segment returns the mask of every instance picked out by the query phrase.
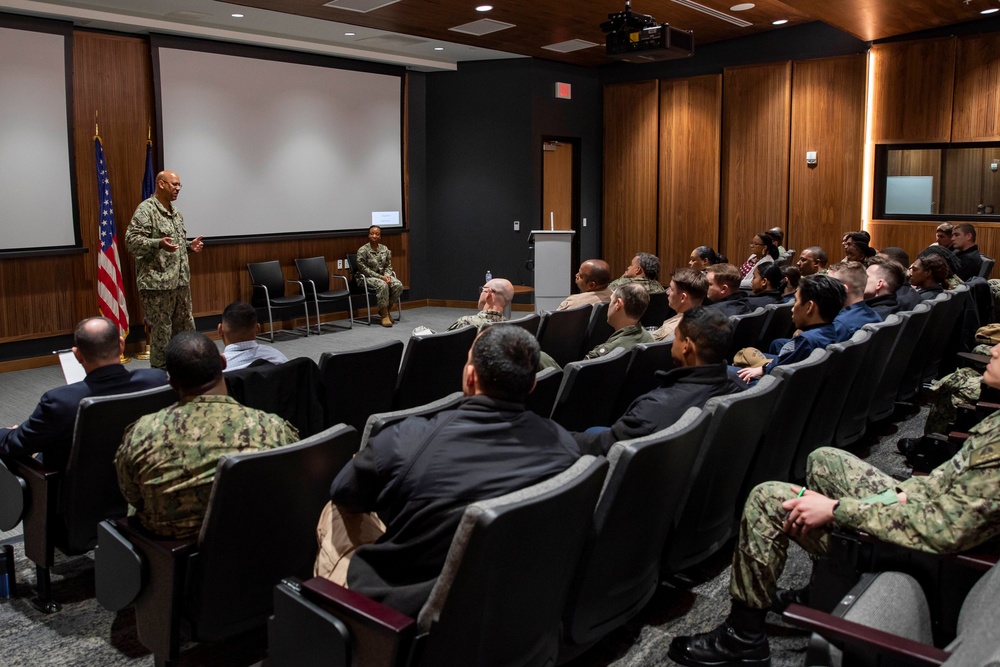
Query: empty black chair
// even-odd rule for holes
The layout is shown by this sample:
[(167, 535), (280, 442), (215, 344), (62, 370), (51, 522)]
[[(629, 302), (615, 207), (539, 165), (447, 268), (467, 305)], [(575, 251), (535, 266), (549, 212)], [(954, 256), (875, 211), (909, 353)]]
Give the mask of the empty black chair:
[(769, 314), (764, 308), (759, 308), (752, 312), (741, 315), (730, 316), (730, 321), (733, 327), (733, 338), (726, 358), (731, 361), (739, 350), (749, 347), (757, 347)]
[(743, 508), (737, 506), (737, 500), (756, 454), (781, 387), (782, 380), (765, 375), (755, 386), (739, 393), (709, 399), (704, 409), (711, 412), (709, 429), (699, 453), (693, 474), (680, 510), (676, 515), (672, 538), (664, 547), (661, 576), (676, 574), (708, 558), (720, 549), (734, 534), (738, 514)]
[[(306, 322), (302, 335), (307, 336), (309, 331), (309, 322), (308, 303), (302, 283), (298, 281), (287, 281), (283, 275), (278, 260), (264, 262), (248, 263), (247, 266), (253, 291), (250, 304), (256, 308), (266, 308), (269, 322), (269, 341), (274, 342), (274, 323), (272, 309), (280, 309), (303, 305)], [(285, 283), (299, 284), (300, 294), (286, 295)], [(279, 330), (291, 333), (287, 330)]]
[(422, 405), (462, 389), (462, 372), (468, 357), (468, 352), (477, 335), (477, 327), (464, 327), (460, 329), (423, 336), (412, 336), (407, 343), (399, 373), (393, 406), (395, 410)]
[(562, 382), (563, 374), (562, 370), (550, 367), (536, 373), (535, 379), (536, 383), (526, 402), (526, 408), (545, 418), (550, 417)]
[(583, 305), (578, 307), (559, 311), (549, 311), (544, 314), (538, 330), (538, 339), (542, 351), (547, 353), (563, 368), (570, 362), (580, 360), (586, 351), (583, 346), (593, 309), (592, 305)]
[(386, 428), (411, 416), (430, 417), (441, 411), (457, 407), (464, 397), (463, 392), (454, 392), (441, 398), (417, 406), (385, 412), (377, 413), (370, 415), (365, 425), (361, 438), (360, 449), (364, 449), (370, 439)]
[(374, 346), (355, 350), (323, 353), (320, 358), (319, 369), (326, 389), (325, 422), (327, 427), (340, 423), (345, 423), (354, 427), (360, 432), (371, 414), (391, 410), (404, 345), (401, 341), (393, 340)]
[(457, 667), (476, 665), (514, 665), (532, 667), (554, 664), (558, 650), (559, 622), (596, 502), (606, 475), (607, 461), (585, 455), (568, 470), (546, 481), (496, 499), (473, 503), (465, 510), (442, 572), (416, 622), (392, 609), (318, 577), (294, 587), (282, 583), (275, 596), (283, 599), (269, 625), (268, 663), (277, 667), (310, 667), (333, 664), (367, 664)]
[[(325, 257), (320, 256), (310, 258), (294, 260), (297, 271), (307, 300), (312, 300), (315, 308), (317, 333), (322, 333), (323, 324), (320, 318), (320, 303), (330, 303), (346, 299), (348, 308), (349, 318), (348, 326), (344, 327), (329, 323), (325, 325), (334, 328), (353, 328), (353, 309), (348, 281), (346, 277), (341, 275), (331, 275), (327, 268)], [(334, 284), (343, 281), (343, 287), (331, 288), (331, 280)]]
[(98, 600), (115, 612), (135, 598), (135, 618), (139, 641), (152, 651), (158, 664), (177, 658), (182, 630), (194, 641), (215, 642), (264, 625), (272, 609), (273, 589), (284, 577), (310, 577), (316, 553), (315, 525), (329, 497), (329, 483), (358, 450), (358, 434), (354, 428), (341, 424), (300, 442), (266, 451), (221, 457), (201, 532), (196, 542), (157, 538), (142, 529), (137, 523), (123, 519), (101, 523), (101, 540), (94, 559)]
[(834, 446), (842, 449), (851, 446), (865, 435), (873, 398), (900, 330), (901, 321), (897, 315), (893, 314), (883, 322), (866, 324), (862, 329), (871, 333), (871, 337), (867, 344), (867, 351), (841, 411), (841, 417), (837, 424), (833, 441)]
[(811, 438), (810, 430), (805, 427), (815, 404), (823, 400), (820, 393), (831, 356), (826, 349), (814, 349), (807, 358), (801, 361), (776, 367), (770, 375), (782, 380), (782, 388), (771, 415), (764, 439), (758, 451), (752, 470), (744, 484), (737, 506), (742, 507), (750, 491), (756, 485), (765, 481), (775, 480), (790, 481), (792, 460), (802, 441)]
[(278, 415), (296, 427), (300, 438), (305, 438), (321, 431), (326, 427), (325, 407), (326, 403), (326, 391), (319, 368), (310, 358), (300, 357), (281, 364), (264, 363), (225, 373), (224, 377), (229, 394), (242, 405)]
[(502, 322), (497, 322), (486, 326), (505, 325), (518, 326), (529, 332), (532, 336), (536, 336), (539, 325), (542, 317), (536, 313), (532, 313), (517, 319), (512, 319)]
[(868, 418), (872, 422), (878, 422), (889, 418), (893, 414), (901, 383), (914, 349), (918, 343), (930, 313), (930, 304), (922, 303), (911, 311), (901, 311), (895, 315), (899, 318), (901, 327), (894, 344), (883, 366), (881, 376), (873, 394)]
[(607, 319), (609, 303), (597, 303), (592, 306), (593, 310), (587, 328), (587, 332), (582, 347), (582, 354), (586, 353), (607, 341), (610, 336), (614, 333), (614, 328), (608, 323)]
[(994, 321), (994, 307), (992, 294), (992, 290), (989, 283), (985, 278), (975, 277), (964, 283), (970, 289), (970, 297), (978, 317), (977, 328), (985, 325)]
[(649, 305), (640, 320), (641, 327), (659, 327), (668, 319), (674, 316), (677, 313), (669, 306), (667, 296), (665, 292), (653, 293), (649, 295)]
[(794, 327), (791, 316), (791, 311), (794, 304), (790, 302), (783, 304), (770, 304), (764, 307), (767, 317), (761, 331), (759, 343), (755, 346), (767, 353), (771, 342), (778, 338), (788, 338), (794, 333)]
[[(371, 301), (375, 296), (375, 292), (363, 281), (364, 275), (357, 268), (356, 253), (349, 253), (347, 256), (347, 267), (351, 273), (351, 277), (349, 283), (349, 288), (352, 295), (364, 296), (367, 310), (367, 317), (364, 321), (367, 325), (371, 325), (372, 316), (371, 311), (372, 306)], [(397, 311), (396, 322), (401, 321), (401, 294), (396, 303)], [(391, 313), (393, 303), (389, 303), (388, 309)], [(395, 277), (395, 273), (393, 270), (391, 276)], [(352, 323), (354, 318), (352, 310)]]
[(918, 342), (911, 355), (901, 381), (897, 400), (905, 401), (918, 394), (932, 367), (935, 373), (945, 351), (944, 348), (954, 329), (961, 304), (950, 292), (946, 291), (926, 302), (931, 308), (929, 315)]
[(981, 254), (982, 263), (978, 272), (978, 276), (988, 280), (989, 279), (993, 268), (995, 264), (995, 259), (982, 255)]
[(653, 595), (659, 584), (660, 558), (664, 543), (669, 540), (674, 516), (692, 472), (697, 454), (709, 425), (709, 413), (692, 407), (671, 427), (645, 437), (616, 443), (608, 453), (610, 469), (593, 518), (593, 528), (584, 547), (579, 567), (573, 581), (562, 628), (562, 647), (559, 655), (560, 663), (576, 655), (639, 612)]
[(650, 343), (641, 343), (632, 348), (631, 356), (624, 380), (617, 396), (611, 419), (612, 424), (623, 415), (634, 400), (644, 394), (659, 386), (655, 374), (660, 371), (668, 371), (675, 367), (671, 352), (672, 340)]
[(552, 413), (551, 418), (569, 431), (581, 431), (594, 426), (608, 426), (612, 424), (614, 404), (610, 397), (616, 396), (623, 382), (631, 355), (628, 350), (617, 348), (604, 357), (568, 363), (565, 367), (563, 378)]
[(42, 611), (53, 612), (61, 608), (51, 597), (50, 572), (56, 547), (67, 556), (87, 553), (97, 542), (97, 525), (102, 519), (126, 516), (127, 504), (119, 489), (114, 459), (126, 428), (140, 417), (167, 407), (177, 401), (177, 393), (169, 385), (130, 394), (89, 397), (80, 402), (68, 462), (65, 470), (47, 467), (33, 458), (10, 459), (10, 470), (0, 469), (8, 478), (3, 484), (12, 495), (22, 487), (24, 549), (26, 557), (36, 565), (37, 597), (31, 602)]
[(844, 407), (858, 375), (866, 370), (862, 368), (867, 355), (867, 347), (872, 335), (869, 331), (862, 329), (855, 332), (849, 340), (827, 346), (827, 351), (831, 353), (831, 358), (826, 364), (826, 374), (819, 391), (819, 396), (814, 404), (807, 422), (807, 431), (801, 439), (792, 462), (792, 477), (795, 481), (804, 479), (808, 454), (821, 447), (833, 446), (838, 425), (844, 412)]

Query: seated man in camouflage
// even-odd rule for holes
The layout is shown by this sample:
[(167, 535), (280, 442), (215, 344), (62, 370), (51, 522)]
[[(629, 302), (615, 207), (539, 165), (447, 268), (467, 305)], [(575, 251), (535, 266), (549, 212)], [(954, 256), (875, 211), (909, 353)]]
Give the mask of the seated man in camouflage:
[(660, 259), (651, 253), (640, 252), (634, 256), (631, 263), (621, 277), (611, 282), (608, 287), (613, 290), (624, 284), (633, 283), (641, 285), (651, 294), (666, 292), (665, 288), (657, 281), (660, 270)]
[(649, 305), (649, 294), (642, 286), (634, 284), (626, 284), (617, 288), (612, 294), (607, 314), (607, 320), (610, 326), (614, 328), (614, 333), (603, 343), (597, 346), (585, 355), (587, 359), (594, 359), (608, 354), (616, 348), (630, 349), (640, 343), (654, 342), (652, 336), (638, 323)]
[(223, 455), (264, 450), (297, 442), (297, 430), (280, 417), (241, 405), (228, 396), (223, 374), (225, 362), (214, 342), (199, 332), (184, 332), (174, 337), (166, 347), (166, 367), (170, 384), (179, 394), (179, 401), (171, 407), (141, 418), (127, 429), (115, 458), (120, 489), (144, 528), (157, 535), (177, 539), (190, 539), (198, 536), (213, 485), (218, 461)]
[[(777, 580), (785, 565), (789, 540), (793, 540), (816, 558), (829, 554), (831, 529), (835, 526), (864, 531), (888, 543), (933, 553), (952, 553), (975, 547), (1000, 533), (1000, 411), (974, 427), (960, 452), (927, 475), (900, 482), (843, 450), (822, 447), (810, 455), (807, 468), (807, 491), (784, 482), (767, 482), (753, 489), (744, 507), (730, 580), (731, 610), (726, 622), (706, 634), (674, 638), (667, 655), (684, 666), (767, 665), (770, 659), (765, 622), (767, 611), (776, 600)], [(984, 379), (989, 386), (1000, 388), (1000, 346), (994, 346)]]
[(504, 321), (508, 319), (504, 312), (513, 299), (513, 285), (508, 279), (496, 278), (487, 282), (481, 289), (478, 305), (480, 312), (475, 315), (461, 317), (447, 329), (450, 331), (459, 329), (467, 326), (474, 326), (481, 330), (485, 325)]

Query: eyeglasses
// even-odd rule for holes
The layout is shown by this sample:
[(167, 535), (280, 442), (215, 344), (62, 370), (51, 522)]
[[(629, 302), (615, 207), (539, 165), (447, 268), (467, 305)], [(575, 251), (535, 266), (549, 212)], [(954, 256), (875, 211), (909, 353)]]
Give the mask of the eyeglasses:
[(766, 245), (763, 243), (757, 242), (752, 240), (749, 244), (750, 247), (756, 247), (758, 246), (763, 247)]
[(484, 286), (480, 288), (480, 292), (483, 293), (496, 293), (496, 289), (486, 286)]

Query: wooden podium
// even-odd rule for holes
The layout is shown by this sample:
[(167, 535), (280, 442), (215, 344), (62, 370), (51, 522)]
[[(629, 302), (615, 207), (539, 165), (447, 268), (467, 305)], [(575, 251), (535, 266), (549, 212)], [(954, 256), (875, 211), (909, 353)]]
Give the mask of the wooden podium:
[(572, 258), (572, 243), (575, 232), (571, 230), (531, 230), (529, 237), (534, 243), (535, 305), (537, 311), (555, 310), (562, 301), (570, 295), (573, 275)]

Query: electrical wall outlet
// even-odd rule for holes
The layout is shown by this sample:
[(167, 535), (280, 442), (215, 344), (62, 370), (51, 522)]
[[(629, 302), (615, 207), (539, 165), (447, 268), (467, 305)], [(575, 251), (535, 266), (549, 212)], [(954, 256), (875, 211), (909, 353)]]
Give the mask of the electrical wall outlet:
[(518, 221), (514, 221), (514, 231), (519, 231), (520, 229), (520, 222)]
[(337, 262), (337, 268), (342, 270), (344, 267), (344, 260), (340, 259)]

